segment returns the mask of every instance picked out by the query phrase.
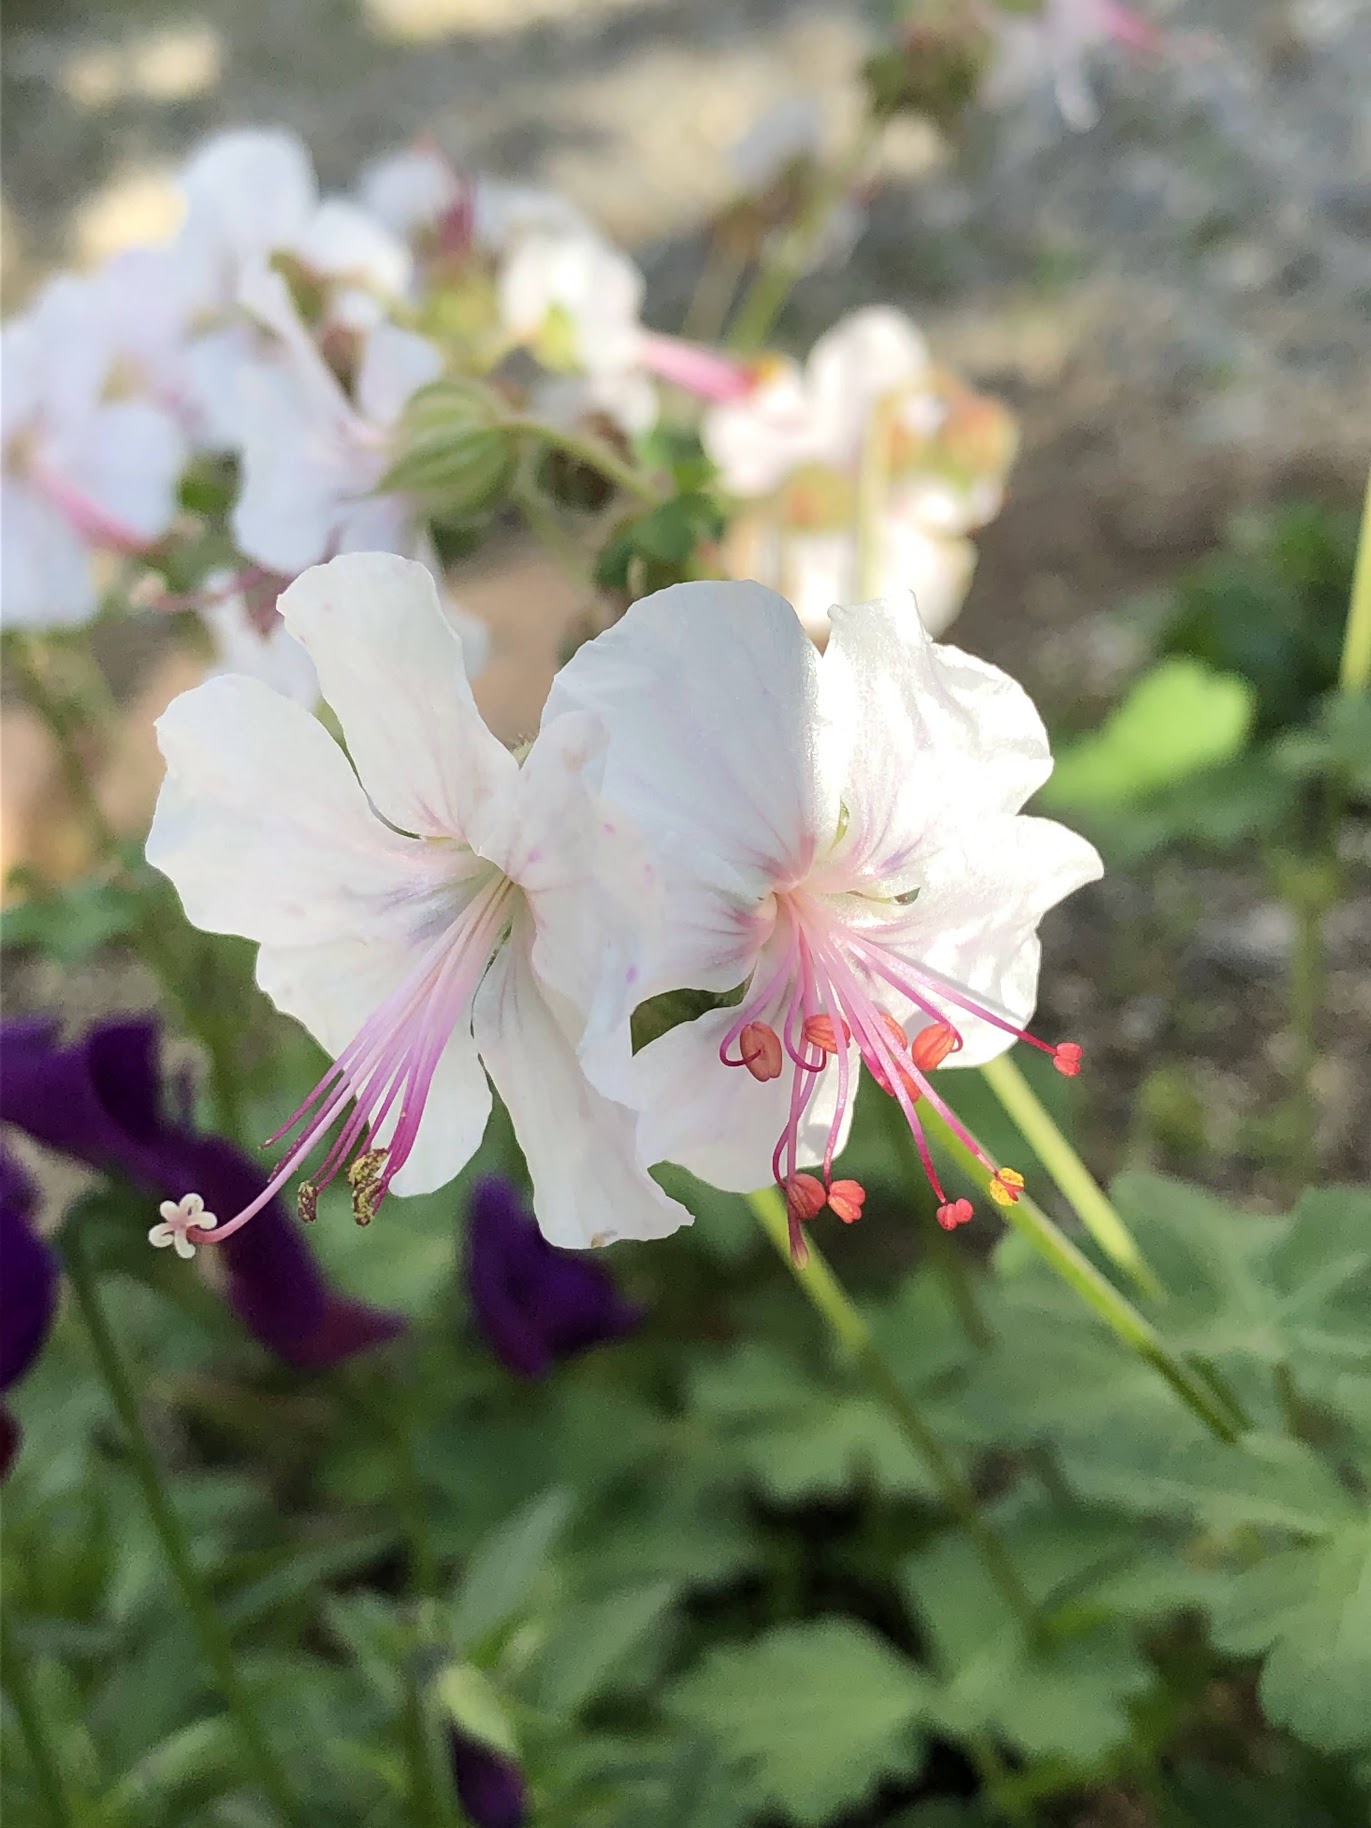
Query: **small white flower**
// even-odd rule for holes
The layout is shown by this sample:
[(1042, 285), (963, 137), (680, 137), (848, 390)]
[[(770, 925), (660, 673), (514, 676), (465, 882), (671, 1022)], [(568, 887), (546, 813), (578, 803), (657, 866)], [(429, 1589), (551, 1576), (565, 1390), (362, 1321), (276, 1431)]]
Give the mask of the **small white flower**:
[(96, 611), (97, 591), (93, 562), (99, 555), (138, 553), (168, 531), (176, 512), (176, 485), (187, 456), (186, 440), (174, 417), (159, 404), (134, 392), (117, 394), (120, 324), (108, 313), (99, 283), (65, 275), (48, 285), (29, 313), (5, 326), (0, 343), (0, 436), (4, 459), (0, 477), (0, 609), (9, 625), (37, 628), (81, 622)]
[(487, 1073), (499, 1088), (528, 1161), (540, 1223), (553, 1243), (581, 1247), (602, 1236), (659, 1237), (689, 1220), (637, 1164), (634, 1112), (590, 1086), (580, 1056), (618, 1048), (634, 1003), (655, 907), (654, 877), (628, 827), (598, 796), (603, 734), (584, 713), (547, 719), (521, 764), (490, 734), (474, 706), (459, 644), (426, 569), (388, 554), (350, 554), (304, 573), (279, 599), (286, 628), (314, 660), (321, 692), (343, 730), (347, 754), (309, 714), (250, 678), (218, 677), (177, 698), (157, 724), (167, 771), (146, 853), (173, 882), (194, 924), (258, 941), (258, 984), (315, 1035), (336, 1061), (284, 1130), (299, 1132), (261, 1198), (219, 1227), (216, 1242), (235, 1234), (323, 1144), (324, 1160), (300, 1191), (306, 1217), (321, 1186), (344, 1171), (359, 1221), (370, 1220), (393, 1182), (397, 1194), (430, 1192), (452, 1180), (477, 1147), (491, 1106)]
[(152, 1227), (148, 1233), (148, 1240), (156, 1248), (174, 1247), (178, 1256), (186, 1260), (194, 1258), (199, 1239), (193, 1240), (189, 1234), (193, 1231), (208, 1233), (218, 1226), (217, 1216), (205, 1210), (202, 1197), (194, 1192), (186, 1194), (180, 1201), (163, 1201), (160, 1206), (162, 1222)]

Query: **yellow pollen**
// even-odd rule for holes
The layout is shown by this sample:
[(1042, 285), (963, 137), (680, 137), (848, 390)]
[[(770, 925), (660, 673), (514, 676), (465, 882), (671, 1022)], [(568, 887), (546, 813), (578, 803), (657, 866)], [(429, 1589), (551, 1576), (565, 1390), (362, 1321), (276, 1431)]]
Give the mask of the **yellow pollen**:
[(994, 1202), (1003, 1207), (1008, 1207), (1016, 1203), (1025, 1185), (1024, 1176), (1012, 1168), (1003, 1167), (998, 1169), (988, 1185), (988, 1194)]

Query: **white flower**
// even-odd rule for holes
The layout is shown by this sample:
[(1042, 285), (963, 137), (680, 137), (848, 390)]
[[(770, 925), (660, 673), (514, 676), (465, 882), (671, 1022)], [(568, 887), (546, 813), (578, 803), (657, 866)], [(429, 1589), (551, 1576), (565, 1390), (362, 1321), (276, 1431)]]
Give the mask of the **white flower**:
[(869, 307), (846, 316), (816, 343), (803, 370), (787, 359), (769, 358), (759, 366), (756, 383), (744, 397), (717, 405), (705, 415), (701, 438), (727, 492), (746, 498), (769, 494), (794, 470), (810, 462), (847, 470), (858, 463), (871, 413), (884, 400), (909, 391), (929, 370), (928, 348), (920, 333), (902, 314), (885, 307)]
[[(605, 790), (642, 828), (663, 875), (665, 928), (643, 996), (681, 987), (742, 992), (742, 1000), (675, 1027), (634, 1056), (599, 1061), (606, 1086), (642, 1106), (641, 1159), (678, 1161), (720, 1186), (748, 1190), (772, 1174), (789, 1198), (793, 1234), (827, 1202), (846, 1220), (860, 1212), (861, 1188), (832, 1178), (861, 1064), (897, 1099), (922, 1152), (947, 1225), (969, 1214), (944, 1196), (928, 1157), (916, 1105), (924, 1097), (993, 1166), (948, 1110), (930, 1075), (953, 1052), (959, 1064), (982, 1064), (1021, 1037), (1046, 1050), (1066, 1074), (1078, 1070), (1080, 1050), (1069, 1042), (1054, 1048), (1023, 1032), (1035, 1000), (1039, 955), (1036, 927), (1047, 908), (1101, 871), (1095, 850), (1061, 825), (1018, 813), (1051, 769), (1046, 733), (1026, 694), (999, 670), (949, 647), (933, 647), (907, 606), (879, 601), (835, 610), (828, 651), (818, 654), (784, 599), (754, 583), (678, 585), (633, 605), (621, 622), (580, 651), (554, 682), (547, 715), (583, 708), (600, 716), (610, 736)], [(993, 1196), (1010, 1203), (1023, 1182), (1009, 1169), (996, 1171)]]
[(238, 431), (243, 479), (231, 521), (236, 541), (248, 558), (290, 576), (336, 552), (375, 549), (412, 553), (417, 536), (415, 508), (405, 497), (373, 492), (391, 461), (391, 433), (409, 396), (442, 373), (442, 355), (428, 340), (383, 322), (364, 335), (352, 401), (301, 322), (281, 276), (264, 268), (246, 284), (245, 294), (257, 317), (280, 342), (275, 359), (251, 364), (238, 378)]
[(359, 1220), (369, 1220), (393, 1181), (398, 1194), (427, 1192), (447, 1184), (477, 1148), (490, 1107), (487, 1071), (505, 1100), (529, 1165), (540, 1224), (553, 1243), (575, 1245), (665, 1234), (689, 1219), (637, 1166), (633, 1113), (590, 1087), (577, 1060), (627, 1023), (653, 899), (651, 874), (624, 825), (598, 798), (601, 732), (583, 713), (547, 719), (521, 766), (489, 733), (475, 709), (457, 641), (424, 568), (384, 554), (352, 554), (306, 573), (280, 599), (287, 629), (309, 651), (349, 755), (304, 711), (250, 679), (212, 679), (176, 700), (157, 725), (168, 770), (148, 843), (148, 858), (174, 881), (190, 919), (205, 930), (240, 934), (259, 942), (258, 981), (279, 1007), (304, 1023), (337, 1061), (281, 1133), (300, 1130), (264, 1195), (217, 1230), (216, 1242), (245, 1224), (335, 1126), (341, 1126), (300, 1199), (309, 1217), (319, 1188), (345, 1169)]
[(615, 374), (638, 361), (644, 282), (641, 272), (628, 257), (595, 235), (542, 232), (520, 235), (498, 281), (501, 317), (507, 333), (554, 357), (550, 366), (573, 366), (592, 374)]
[[(745, 516), (730, 528), (727, 549), (733, 574), (761, 578), (771, 576), (791, 602), (810, 638), (823, 647), (829, 636), (829, 611), (835, 604), (853, 600), (860, 591), (864, 556), (853, 524), (830, 530), (770, 529), (770, 539), (762, 552), (746, 543), (747, 525)], [(977, 555), (971, 541), (929, 532), (897, 498), (887, 505), (874, 530), (876, 548), (870, 582), (882, 597), (895, 601), (910, 598), (927, 634), (938, 637), (955, 619), (968, 593)]]
[(193, 1259), (198, 1243), (206, 1241), (204, 1237), (191, 1237), (191, 1232), (208, 1233), (217, 1228), (218, 1220), (214, 1214), (205, 1210), (203, 1199), (197, 1193), (189, 1193), (179, 1201), (163, 1201), (159, 1207), (162, 1222), (149, 1229), (148, 1240), (155, 1248), (174, 1247), (178, 1256), (185, 1260)]
[(140, 552), (168, 531), (176, 512), (176, 486), (188, 453), (183, 435), (171, 413), (137, 392), (117, 394), (120, 326), (107, 313), (99, 284), (65, 275), (50, 284), (27, 315), (6, 325), (0, 340), (0, 440), (4, 452), (0, 478), (0, 609), (9, 625), (42, 627), (80, 622), (93, 613), (99, 600), (92, 562), (100, 555)]

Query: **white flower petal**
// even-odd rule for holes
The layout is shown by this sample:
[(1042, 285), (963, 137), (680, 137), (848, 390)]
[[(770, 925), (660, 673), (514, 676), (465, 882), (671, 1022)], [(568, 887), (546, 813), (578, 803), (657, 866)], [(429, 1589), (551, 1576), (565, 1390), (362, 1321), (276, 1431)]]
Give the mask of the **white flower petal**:
[(234, 674), (253, 678), (308, 710), (314, 707), (319, 697), (317, 676), (309, 655), (276, 617), (265, 634), (249, 614), (242, 596), (236, 593), (201, 607), (200, 618), (209, 631), (216, 656), (214, 674)]
[(422, 565), (387, 553), (347, 554), (303, 574), (281, 597), (279, 607), (289, 629), (308, 650), (318, 671), (322, 695), (337, 715), (361, 782), (382, 816), (400, 829), (426, 836), (462, 837), (491, 797), (513, 787), (518, 765), (485, 726), (472, 699), (459, 639), (440, 608), (434, 581)]
[(676, 585), (635, 603), (620, 622), (579, 650), (553, 683), (544, 720), (577, 706), (601, 715), (612, 736), (604, 777), (605, 795), (639, 826), (663, 873), (672, 949), (660, 964), (668, 985), (728, 989), (745, 974), (760, 940), (735, 911), (754, 908), (775, 883), (804, 876), (817, 843), (829, 841), (839, 818), (836, 787), (820, 775), (814, 732), (819, 719), (818, 658), (786, 600), (754, 583)]
[(638, 1164), (633, 1113), (603, 1097), (585, 1078), (560, 1013), (555, 1013), (531, 963), (531, 925), (522, 917), (491, 967), (476, 999), (474, 1026), (480, 1053), (507, 1107), (533, 1180), (535, 1212), (544, 1235), (556, 1246), (576, 1248), (628, 1238), (646, 1239), (665, 1236), (692, 1220), (686, 1209), (667, 1197)]
[[(916, 901), (873, 935), (894, 952), (950, 979), (978, 1000), (1004, 1013), (1022, 1028), (1035, 1007), (1040, 951), (1036, 930), (1045, 912), (1073, 891), (1102, 875), (1102, 862), (1090, 843), (1060, 824), (1031, 816), (980, 817), (920, 860), (921, 885)], [(947, 1066), (979, 1066), (1011, 1047), (1015, 1038), (994, 1025), (964, 1012), (932, 987), (929, 998), (963, 1034), (964, 1048), (947, 1059)], [(882, 987), (879, 998), (904, 1022), (914, 1007)]]
[(460, 180), (452, 165), (436, 147), (419, 146), (382, 157), (365, 167), (358, 186), (363, 206), (393, 231), (411, 238), (428, 228), (460, 200)]
[(714, 406), (705, 414), (700, 431), (705, 451), (720, 472), (720, 485), (726, 493), (749, 499), (771, 494), (794, 468), (821, 456), (813, 411), (801, 371), (791, 362), (773, 362), (766, 377), (743, 399)]
[(239, 374), (238, 430), (241, 441), (242, 481), (232, 515), (233, 535), (242, 553), (271, 570), (290, 576), (319, 561), (331, 550), (340, 519), (354, 500), (365, 494), (380, 474), (380, 462), (353, 442), (348, 412), (340, 397), (334, 409), (321, 402), (288, 371), (259, 366)]
[[(736, 1008), (713, 1011), (669, 1030), (634, 1056), (636, 1092), (643, 1114), (639, 1122), (639, 1151), (644, 1162), (674, 1161), (714, 1186), (737, 1192), (752, 1191), (771, 1182), (773, 1152), (789, 1118), (792, 1079), (789, 1061), (778, 1078), (760, 1083), (742, 1066), (728, 1067), (719, 1058), (719, 1047), (738, 1016)], [(799, 1134), (798, 1166), (811, 1167), (822, 1161), (839, 1089), (838, 1065), (835, 1058), (824, 1069)], [(859, 1064), (854, 1051), (850, 1057), (849, 1101), (837, 1145), (841, 1150), (850, 1128)]]
[(408, 248), (383, 225), (356, 204), (337, 197), (322, 201), (293, 239), (291, 247), (302, 263), (318, 276), (356, 281), (388, 298), (399, 299), (407, 292), (414, 268)]
[(907, 603), (891, 600), (834, 609), (830, 642), (821, 663), (823, 699), (829, 720), (824, 735), (832, 768), (840, 775), (849, 818), (841, 860), (857, 871), (870, 870), (898, 880), (934, 832), (968, 826), (987, 814), (1015, 811), (1050, 774), (1051, 761), (1046, 730), (1025, 691), (1001, 670), (950, 647), (933, 645)]
[(0, 613), (6, 626), (38, 629), (80, 623), (93, 615), (98, 604), (91, 576), (89, 550), (60, 511), (34, 489), (15, 477), (7, 476), (0, 483)]
[(259, 941), (298, 946), (361, 931), (404, 933), (423, 920), (423, 908), (444, 896), (454, 875), (452, 854), (439, 847), (422, 845), (391, 831), (374, 815), (343, 753), (321, 725), (300, 708), (254, 680), (221, 676), (179, 696), (157, 722), (158, 738), (168, 768), (146, 847), (149, 861), (173, 880), (191, 922), (207, 931), (237, 933)]
[(874, 306), (851, 313), (826, 333), (813, 347), (806, 365), (805, 381), (823, 459), (839, 468), (858, 461), (873, 407), (886, 397), (910, 385), (926, 372), (929, 360), (927, 345), (921, 333), (903, 314), (889, 307)]
[(187, 202), (187, 235), (227, 264), (240, 263), (291, 243), (315, 210), (317, 193), (311, 157), (300, 138), (284, 130), (242, 129), (216, 134), (203, 143), (181, 172), (180, 185)]
[(64, 440), (59, 461), (64, 476), (99, 509), (126, 528), (138, 541), (151, 542), (167, 532), (177, 512), (176, 488), (189, 454), (184, 433), (169, 413), (144, 402), (130, 400), (106, 405), (92, 415), (78, 439)]

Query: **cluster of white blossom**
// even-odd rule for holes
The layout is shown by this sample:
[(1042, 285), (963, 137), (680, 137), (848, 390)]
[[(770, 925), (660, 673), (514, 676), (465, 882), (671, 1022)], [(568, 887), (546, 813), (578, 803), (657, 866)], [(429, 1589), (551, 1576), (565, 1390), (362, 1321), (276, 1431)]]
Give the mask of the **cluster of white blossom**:
[[(1100, 872), (1094, 849), (1062, 826), (1019, 812), (1051, 768), (1046, 732), (1026, 694), (998, 669), (929, 639), (907, 599), (835, 608), (822, 654), (782, 597), (756, 582), (685, 582), (645, 598), (573, 656), (555, 680), (535, 740), (519, 760), (485, 728), (472, 698), (461, 648), (424, 566), (393, 555), (354, 553), (304, 572), (280, 599), (285, 626), (308, 653), (347, 750), (308, 711), (253, 679), (221, 676), (176, 699), (158, 725), (167, 774), (147, 848), (197, 926), (258, 941), (258, 983), (325, 1046), (336, 1062), (278, 1136), (292, 1136), (273, 1181), (253, 1206), (221, 1223), (188, 1196), (154, 1231), (186, 1248), (230, 1237), (321, 1152), (299, 1195), (309, 1218), (321, 1187), (342, 1172), (364, 1223), (388, 1193), (425, 1193), (451, 1181), (478, 1146), (497, 1087), (527, 1158), (539, 1221), (552, 1242), (570, 1247), (665, 1235), (690, 1218), (647, 1171), (672, 1160), (725, 1188), (749, 1190), (772, 1178), (785, 1194), (794, 1250), (825, 1206), (847, 1223), (861, 1215), (863, 1187), (834, 1175), (862, 1066), (909, 1122), (948, 1228), (971, 1216), (970, 1202), (946, 1198), (928, 1152), (920, 1108), (948, 1120), (986, 1168), (992, 1198), (1012, 1204), (1024, 1184), (960, 1126), (933, 1079), (942, 1063), (979, 1064), (1024, 1038), (1074, 1075), (1081, 1049), (1043, 1043), (1023, 1030), (1036, 998), (1039, 920), (1050, 905)], [(694, 1013), (635, 1050), (631, 1020), (639, 1005), (681, 989), (706, 993)]]
[[(317, 693), (312, 667), (274, 610), (281, 589), (308, 567), (350, 550), (386, 550), (421, 562), (445, 588), (433, 537), (434, 503), (396, 466), (407, 450), (407, 408), (438, 380), (472, 387), (494, 414), (607, 439), (627, 454), (658, 422), (667, 386), (674, 424), (692, 416), (715, 470), (724, 566), (786, 590), (809, 628), (822, 635), (828, 604), (857, 593), (913, 591), (929, 628), (940, 632), (961, 605), (975, 557), (967, 535), (996, 512), (1015, 437), (1009, 414), (933, 364), (918, 330), (893, 309), (858, 311), (819, 341), (804, 368), (777, 356), (749, 360), (646, 328), (642, 272), (571, 204), (552, 193), (463, 173), (433, 147), (419, 146), (374, 163), (351, 196), (321, 196), (307, 148), (286, 131), (248, 129), (212, 137), (181, 172), (184, 224), (171, 243), (124, 252), (92, 275), (57, 277), (3, 334), (2, 611), (6, 625), (37, 630), (86, 622), (105, 601), (197, 611), (222, 667), (255, 674), (309, 704)], [(793, 133), (754, 147), (747, 180), (763, 189), (793, 152)], [(443, 594), (474, 671), (485, 653), (485, 629)], [(858, 499), (871, 477), (878, 462), (879, 499), (859, 540)]]

